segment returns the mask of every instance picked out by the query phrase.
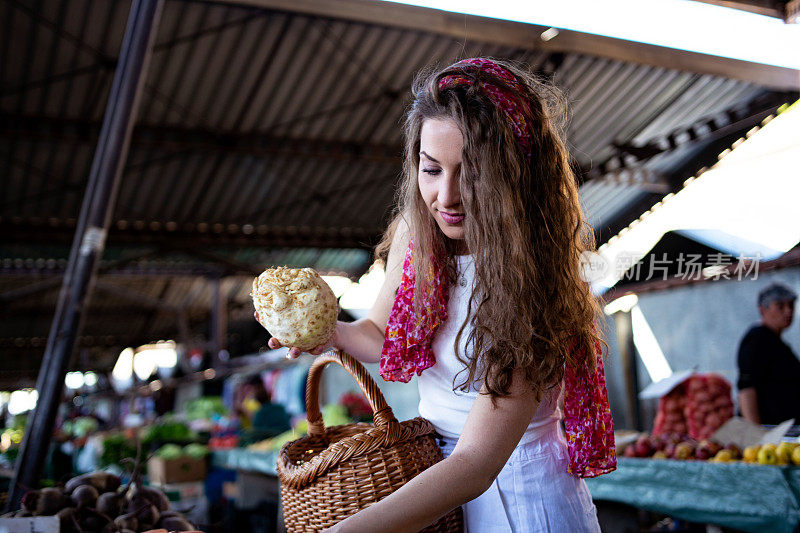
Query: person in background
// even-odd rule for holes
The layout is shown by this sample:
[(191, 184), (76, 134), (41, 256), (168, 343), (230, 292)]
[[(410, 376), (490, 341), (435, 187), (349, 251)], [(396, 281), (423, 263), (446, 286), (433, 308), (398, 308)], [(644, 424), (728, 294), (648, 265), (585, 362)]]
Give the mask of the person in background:
[(241, 413), (247, 415), (250, 422), (249, 426), (252, 430), (252, 437), (257, 440), (272, 437), (291, 429), (290, 417), (283, 405), (272, 403), (270, 395), (259, 375), (254, 375), (247, 380), (242, 387)]
[(800, 422), (800, 361), (790, 348), (781, 338), (781, 334), (792, 323), (797, 295), (786, 286), (775, 283), (763, 289), (758, 296), (758, 306), (762, 319), (761, 324), (752, 327), (741, 341), (737, 358), (739, 373), (737, 386), (739, 390), (739, 409), (744, 418), (757, 424), (777, 424), (792, 418)]
[(254, 375), (246, 378), (239, 386), (234, 397), (234, 410), (239, 417), (243, 428), (248, 429), (251, 427), (253, 417), (255, 413), (261, 406), (262, 400), (269, 397), (264, 385), (258, 375)]

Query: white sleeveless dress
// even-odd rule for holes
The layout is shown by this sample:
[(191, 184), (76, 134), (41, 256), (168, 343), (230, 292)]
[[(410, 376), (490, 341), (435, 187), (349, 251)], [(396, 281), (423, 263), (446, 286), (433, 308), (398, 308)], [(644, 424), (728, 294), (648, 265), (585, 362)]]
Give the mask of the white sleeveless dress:
[[(466, 533), (600, 532), (594, 505), (584, 481), (567, 474), (568, 453), (560, 422), (562, 415), (559, 406), (561, 386), (557, 386), (545, 395), (521, 440), (501, 472), (486, 492), (463, 506)], [(471, 255), (457, 256), (460, 281), (450, 288), (447, 321), (439, 327), (432, 344), (437, 364), (422, 372), (418, 379), (420, 399), (419, 414), (430, 420), (442, 438), (439, 443), (446, 458), (452, 452), (481, 386), (474, 383), (468, 392), (453, 391), (454, 385), (460, 385), (466, 377), (463, 364), (457, 359), (454, 348), (457, 333), (466, 316), (468, 302), (474, 283), (474, 262)], [(462, 334), (460, 353), (464, 354), (465, 342), (470, 330), (468, 325)]]

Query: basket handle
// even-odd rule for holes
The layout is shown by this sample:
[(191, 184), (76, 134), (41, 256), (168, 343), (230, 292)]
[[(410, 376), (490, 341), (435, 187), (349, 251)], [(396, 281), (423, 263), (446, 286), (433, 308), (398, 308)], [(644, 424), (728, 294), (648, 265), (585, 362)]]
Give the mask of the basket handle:
[(387, 445), (399, 439), (401, 432), (400, 424), (387, 404), (383, 395), (378, 387), (363, 365), (352, 356), (335, 348), (318, 356), (311, 366), (307, 380), (306, 403), (309, 435), (324, 435), (325, 427), (319, 405), (319, 387), (321, 379), (322, 370), (328, 363), (336, 363), (342, 366), (355, 380), (366, 397), (373, 411), (375, 428), (385, 428), (387, 432)]

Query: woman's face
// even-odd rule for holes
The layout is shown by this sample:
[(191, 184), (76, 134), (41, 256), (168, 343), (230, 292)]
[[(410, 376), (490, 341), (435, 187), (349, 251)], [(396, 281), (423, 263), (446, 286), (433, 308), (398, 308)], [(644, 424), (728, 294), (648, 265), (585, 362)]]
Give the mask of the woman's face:
[(463, 241), (465, 211), (461, 201), (460, 180), (463, 140), (461, 132), (453, 120), (446, 118), (425, 119), (422, 125), (420, 135), (420, 160), (418, 174), (418, 184), (421, 195), (429, 211), (445, 236), (451, 239)]

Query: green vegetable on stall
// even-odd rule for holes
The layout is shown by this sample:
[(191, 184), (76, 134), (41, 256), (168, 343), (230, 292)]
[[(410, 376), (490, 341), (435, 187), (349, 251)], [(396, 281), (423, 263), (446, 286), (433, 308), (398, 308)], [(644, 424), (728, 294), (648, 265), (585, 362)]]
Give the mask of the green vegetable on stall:
[(19, 446), (11, 447), (1, 454), (0, 455), (8, 464), (13, 465), (16, 461), (19, 454)]
[(142, 439), (144, 444), (148, 444), (162, 442), (188, 442), (197, 439), (197, 435), (184, 423), (170, 418), (165, 418), (147, 428)]
[(228, 414), (228, 410), (225, 406), (220, 396), (210, 396), (208, 397), (203, 397), (192, 400), (186, 403), (184, 407), (186, 419), (190, 421), (194, 420), (209, 419), (213, 418), (215, 415), (224, 416)]
[(101, 466), (115, 465), (121, 463), (123, 459), (128, 458), (135, 457), (136, 453), (136, 445), (132, 442), (121, 433), (114, 433), (105, 437), (102, 442), (102, 450), (100, 458), (100, 462)]
[(207, 446), (197, 443), (193, 443), (188, 445), (183, 448), (182, 453), (187, 456), (197, 459), (201, 459), (209, 454), (209, 450)]
[(154, 454), (154, 456), (162, 459), (169, 460), (185, 457), (190, 457), (196, 459), (201, 459), (210, 453), (210, 452), (207, 446), (197, 443), (191, 443), (182, 448), (182, 447), (176, 444), (166, 444), (158, 449)]
[(64, 433), (70, 437), (75, 438), (83, 438), (98, 430), (99, 426), (97, 420), (91, 417), (79, 417), (72, 420), (65, 420), (61, 428)]
[(100, 427), (96, 419), (91, 417), (79, 417), (74, 420), (73, 427), (73, 436), (80, 438), (85, 437), (94, 432)]
[(166, 444), (157, 450), (154, 455), (157, 457), (167, 460), (176, 459), (183, 455), (183, 451), (181, 447), (175, 444)]

